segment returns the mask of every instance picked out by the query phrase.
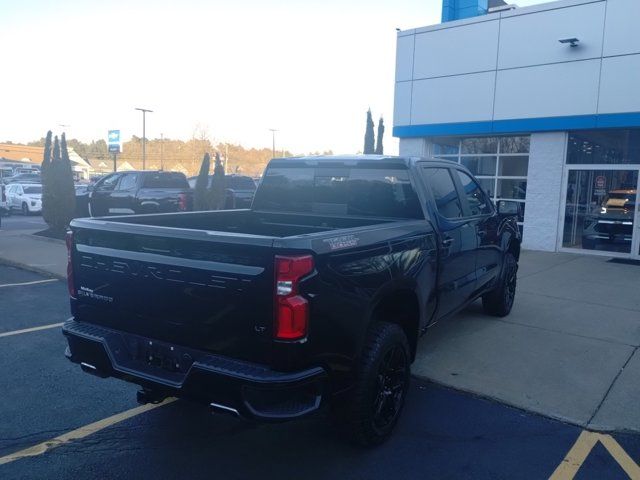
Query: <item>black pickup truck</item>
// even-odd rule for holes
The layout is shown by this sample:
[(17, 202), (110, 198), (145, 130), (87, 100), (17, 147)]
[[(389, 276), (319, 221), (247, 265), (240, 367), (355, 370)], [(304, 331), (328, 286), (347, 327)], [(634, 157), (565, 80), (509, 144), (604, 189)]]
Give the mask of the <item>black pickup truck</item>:
[[(73, 220), (67, 240), (69, 251), (68, 279), (72, 316), (62, 327), (68, 341), (67, 357), (92, 375), (120, 378), (140, 385), (139, 402), (157, 402), (170, 395), (204, 401), (212, 410), (264, 421), (277, 421), (305, 416), (326, 405), (344, 420), (360, 443), (370, 445), (382, 442), (391, 432), (402, 409), (419, 338), (434, 323), (451, 316), (480, 296), (489, 315), (507, 316), (514, 301), (520, 237), (513, 211), (500, 213), (464, 167), (448, 161), (378, 156), (278, 158), (269, 163), (250, 209)], [(506, 211), (510, 204), (499, 202)]]
[(98, 216), (132, 214), (161, 213), (187, 211), (193, 210), (193, 193), (190, 188), (185, 175), (179, 172), (151, 171), (126, 171), (108, 174), (86, 190), (76, 195), (76, 203), (79, 216)]

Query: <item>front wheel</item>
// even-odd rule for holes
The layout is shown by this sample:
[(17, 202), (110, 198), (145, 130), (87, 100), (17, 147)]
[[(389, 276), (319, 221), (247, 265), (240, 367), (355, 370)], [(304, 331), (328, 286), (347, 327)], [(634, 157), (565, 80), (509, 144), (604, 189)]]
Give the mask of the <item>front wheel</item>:
[(494, 316), (501, 317), (507, 316), (510, 312), (513, 306), (516, 291), (518, 263), (512, 253), (505, 254), (503, 270), (501, 278), (495, 289), (482, 296), (482, 303), (484, 311), (489, 314)]
[(26, 202), (23, 202), (22, 205), (22, 213), (24, 216), (28, 216), (30, 212), (29, 209), (29, 208)]
[(379, 322), (374, 325), (370, 331), (358, 365), (353, 395), (348, 410), (348, 421), (354, 440), (362, 446), (372, 446), (381, 444), (389, 437), (398, 420), (403, 407), (410, 381), (410, 351), (406, 335), (399, 325), (386, 322)]

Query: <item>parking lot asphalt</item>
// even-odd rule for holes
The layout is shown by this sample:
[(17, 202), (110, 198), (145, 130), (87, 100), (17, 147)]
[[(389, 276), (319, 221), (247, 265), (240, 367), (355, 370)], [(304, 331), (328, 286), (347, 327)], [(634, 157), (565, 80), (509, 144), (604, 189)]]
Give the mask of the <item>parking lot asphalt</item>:
[(207, 409), (181, 400), (151, 409), (140, 409), (135, 402), (136, 387), (113, 379), (99, 379), (86, 374), (64, 358), (65, 341), (57, 325), (69, 315), (65, 282), (0, 264), (0, 385), (4, 386), (0, 410), (0, 479), (206, 478), (322, 478), (375, 479), (379, 478), (498, 479), (578, 478), (585, 479), (640, 478), (640, 435), (602, 435), (414, 378), (403, 416), (392, 439), (380, 448), (365, 450), (352, 446), (323, 414), (298, 422), (275, 425), (258, 425), (208, 413)]

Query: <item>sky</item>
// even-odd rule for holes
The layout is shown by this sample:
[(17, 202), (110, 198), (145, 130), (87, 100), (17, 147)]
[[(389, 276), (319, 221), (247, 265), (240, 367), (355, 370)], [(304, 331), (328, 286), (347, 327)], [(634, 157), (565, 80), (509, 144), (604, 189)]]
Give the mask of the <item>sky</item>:
[[(106, 139), (108, 129), (120, 129), (125, 141), (133, 135), (142, 136), (142, 114), (133, 108), (147, 108), (146, 138), (187, 139), (205, 134), (214, 142), (240, 143), (252, 147), (271, 147), (271, 128), (276, 129), (276, 148), (300, 154), (331, 149), (335, 153), (353, 153), (362, 150), (366, 110), (371, 108), (376, 124), (381, 115), (385, 121), (385, 152), (397, 154), (397, 141), (392, 136), (396, 28), (405, 29), (440, 23), (442, 0), (306, 0), (302, 2), (275, 0), (112, 0), (108, 2), (89, 0), (20, 0), (0, 0), (2, 71), (0, 78), (0, 141), (25, 142), (43, 137), (49, 129), (81, 140)], [(516, 0), (519, 7), (538, 3), (542, 0)]]

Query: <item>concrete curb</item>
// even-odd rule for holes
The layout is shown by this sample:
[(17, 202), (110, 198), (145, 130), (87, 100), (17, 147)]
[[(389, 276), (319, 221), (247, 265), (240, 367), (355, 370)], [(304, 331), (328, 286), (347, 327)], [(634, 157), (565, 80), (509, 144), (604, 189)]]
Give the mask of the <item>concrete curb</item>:
[(36, 267), (18, 262), (2, 257), (0, 257), (0, 264), (3, 265), (14, 267), (40, 274), (50, 278), (55, 278), (63, 281), (67, 280), (66, 276), (59, 275), (42, 268)]
[(36, 240), (63, 245), (65, 245), (65, 241), (63, 240), (56, 239), (43, 236), (36, 235), (35, 233), (29, 234), (24, 233), (19, 236), (24, 237)]

